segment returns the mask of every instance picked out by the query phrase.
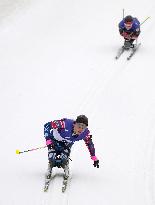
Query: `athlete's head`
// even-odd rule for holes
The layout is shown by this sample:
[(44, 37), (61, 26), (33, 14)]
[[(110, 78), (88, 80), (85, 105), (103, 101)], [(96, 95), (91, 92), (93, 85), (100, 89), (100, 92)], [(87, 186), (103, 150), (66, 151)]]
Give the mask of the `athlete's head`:
[(133, 17), (130, 15), (126, 16), (124, 19), (124, 23), (125, 27), (127, 30), (131, 29), (131, 28), (133, 24)]
[(79, 135), (80, 134), (81, 134), (88, 125), (88, 118), (84, 115), (80, 115), (76, 117), (78, 118), (75, 120), (74, 129), (74, 133)]

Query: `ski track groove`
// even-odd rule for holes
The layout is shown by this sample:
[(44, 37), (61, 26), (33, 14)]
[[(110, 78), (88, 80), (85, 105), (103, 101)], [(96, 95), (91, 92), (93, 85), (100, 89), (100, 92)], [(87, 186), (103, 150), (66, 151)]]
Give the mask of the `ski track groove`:
[[(100, 95), (104, 92), (103, 91), (108, 84), (109, 83), (123, 71), (127, 67), (130, 62), (123, 58), (124, 62), (123, 64), (120, 60), (120, 62), (117, 62), (121, 59), (118, 60), (112, 59), (112, 62), (107, 64), (105, 67), (106, 67), (106, 69), (102, 71), (100, 68), (100, 72), (95, 77), (95, 79), (91, 85), (89, 89), (87, 97), (81, 100), (82, 102), (79, 108), (80, 111), (86, 110), (90, 110), (91, 107), (92, 109), (94, 105), (95, 107), (95, 101), (97, 101), (100, 99)], [(103, 75), (103, 79), (98, 80), (98, 75)], [(109, 69), (109, 67), (111, 67), (114, 69)], [(113, 65), (117, 63), (117, 66)]]
[(144, 178), (145, 176), (145, 189), (146, 201), (148, 205), (154, 205), (155, 203), (155, 184), (155, 110), (152, 109), (155, 109), (151, 107), (149, 111), (149, 115), (150, 113), (150, 112), (154, 114), (154, 116), (150, 121), (150, 125), (149, 130), (150, 130), (147, 136), (146, 143), (146, 148), (145, 169)]

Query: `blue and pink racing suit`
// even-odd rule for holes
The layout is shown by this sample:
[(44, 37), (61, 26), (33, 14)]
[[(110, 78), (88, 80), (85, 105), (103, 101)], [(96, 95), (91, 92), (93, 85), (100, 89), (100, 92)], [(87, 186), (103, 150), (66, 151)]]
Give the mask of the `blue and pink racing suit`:
[(44, 136), (46, 140), (51, 140), (51, 144), (52, 145), (48, 146), (48, 157), (49, 161), (53, 163), (54, 165), (56, 157), (59, 155), (64, 165), (65, 164), (69, 161), (68, 160), (71, 150), (72, 145), (77, 141), (81, 140), (85, 140), (84, 141), (90, 153), (91, 158), (94, 159), (93, 157), (95, 157), (95, 150), (94, 145), (92, 141), (92, 136), (91, 136), (89, 131), (87, 127), (80, 135), (78, 135), (74, 134), (73, 130), (75, 121), (71, 119), (69, 119), (65, 118), (60, 120), (56, 120), (46, 123), (44, 126)]
[(129, 34), (133, 34), (130, 36), (134, 36), (138, 37), (140, 33), (140, 23), (138, 19), (137, 18), (133, 18), (133, 20), (132, 27), (128, 30), (126, 29), (125, 24), (125, 20), (123, 19), (119, 24), (119, 26), (118, 24), (120, 34), (122, 35), (123, 32), (125, 32)]

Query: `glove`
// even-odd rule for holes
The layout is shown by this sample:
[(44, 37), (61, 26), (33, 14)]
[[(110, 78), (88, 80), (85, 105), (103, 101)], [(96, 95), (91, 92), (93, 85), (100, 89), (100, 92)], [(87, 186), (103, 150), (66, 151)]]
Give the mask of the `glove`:
[(123, 32), (122, 35), (124, 38), (130, 40), (131, 38), (130, 34), (129, 34), (125, 32)]
[(52, 143), (51, 139), (47, 140), (46, 139), (46, 144), (47, 146), (52, 145)]
[(91, 158), (94, 162), (93, 166), (94, 164), (94, 168), (95, 167), (99, 168), (99, 161), (96, 156), (91, 156)]
[(99, 160), (94, 161), (94, 165), (93, 163), (94, 167), (100, 168), (99, 167)]

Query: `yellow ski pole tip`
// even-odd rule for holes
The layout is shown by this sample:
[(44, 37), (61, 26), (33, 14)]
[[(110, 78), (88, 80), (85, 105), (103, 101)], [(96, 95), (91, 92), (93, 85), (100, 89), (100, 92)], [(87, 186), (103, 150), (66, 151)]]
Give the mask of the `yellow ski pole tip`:
[(18, 150), (16, 150), (16, 154), (20, 154), (20, 151)]

